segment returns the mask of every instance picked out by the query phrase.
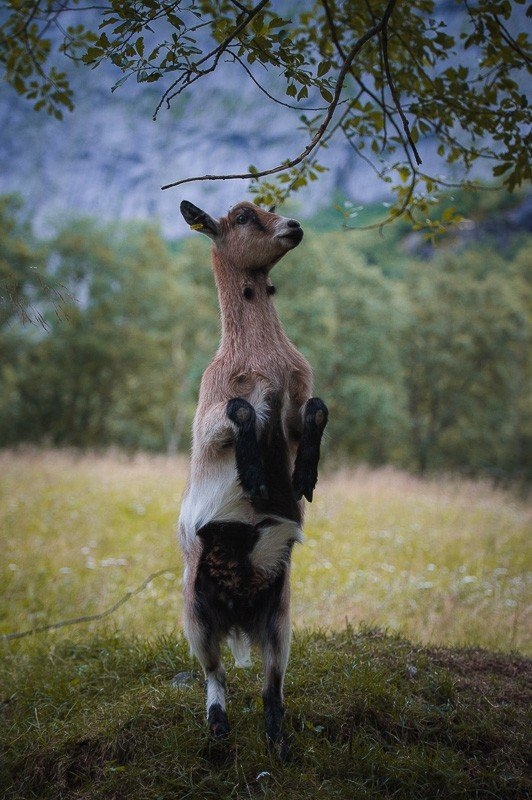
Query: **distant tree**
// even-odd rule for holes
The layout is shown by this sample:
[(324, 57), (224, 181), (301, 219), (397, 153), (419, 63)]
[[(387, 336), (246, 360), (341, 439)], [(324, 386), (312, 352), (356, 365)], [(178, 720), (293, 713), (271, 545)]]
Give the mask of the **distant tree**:
[(497, 254), (484, 251), (478, 254), (467, 252), (457, 257), (446, 257), (429, 264), (412, 264), (406, 279), (406, 291), (411, 307), (410, 323), (402, 332), (402, 355), (411, 440), (411, 452), (417, 469), (422, 473), (429, 468), (450, 467), (490, 473), (495, 476), (530, 476), (529, 452), (532, 441), (532, 415), (530, 401), (532, 370), (531, 347), (532, 342), (531, 291), (528, 267), (521, 256), (516, 259), (510, 271)]
[(174, 261), (158, 232), (148, 226), (128, 225), (101, 227), (89, 221), (70, 222), (50, 244), (50, 255), (45, 272), (68, 289), (70, 300), (63, 306), (64, 316), (60, 320), (48, 303), (41, 304), (45, 327), (21, 333), (16, 341), (11, 338), (4, 365), (4, 385), (9, 388), (11, 399), (0, 424), (0, 441), (42, 441), (86, 447), (112, 444), (162, 450), (167, 445), (164, 419), (173, 413), (181, 372), (171, 355), (184, 332), (178, 329), (182, 295)]
[[(525, 0), (464, 0), (449, 11), (463, 10), (458, 30), (448, 28), (442, 16), (448, 5), (430, 0), (309, 0), (299, 3), (240, 0), (107, 0), (96, 6), (73, 0), (4, 0), (0, 21), (0, 58), (5, 78), (14, 90), (34, 103), (34, 107), (60, 117), (64, 109), (72, 109), (75, 100), (64, 63), (68, 58), (94, 68), (105, 62), (116, 66), (119, 76), (113, 89), (131, 77), (139, 83), (161, 83), (162, 89), (154, 116), (186, 92), (200, 91), (205, 78), (212, 73), (238, 70), (243, 80), (254, 84), (268, 103), (291, 107), (307, 135), (307, 145), (298, 153), (287, 153), (283, 163), (267, 167), (250, 166), (247, 174), (191, 177), (170, 184), (237, 177), (250, 179), (259, 202), (276, 202), (317, 177), (323, 169), (322, 152), (333, 138), (343, 137), (362, 160), (369, 162), (381, 179), (394, 184), (397, 200), (390, 217), (407, 212), (416, 220), (425, 219), (430, 196), (445, 180), (423, 170), (418, 149), (422, 139), (432, 140), (443, 162), (462, 165), (464, 177), (477, 158), (489, 161), (493, 174), (510, 190), (530, 179), (531, 111), (525, 91), (532, 61), (530, 44), (526, 31)], [(258, 181), (276, 175), (274, 181)]]
[(46, 296), (58, 312), (65, 299), (67, 293), (64, 287), (51, 277), (45, 280), (44, 271), (47, 255), (47, 249), (33, 234), (30, 223), (25, 217), (22, 200), (14, 195), (0, 196), (0, 343), (2, 335), (14, 320), (26, 323), (45, 323), (41, 311), (42, 300)]
[(337, 455), (377, 464), (396, 460), (400, 455), (407, 434), (406, 397), (401, 379), (402, 370), (398, 345), (401, 328), (405, 321), (405, 310), (400, 286), (384, 278), (379, 267), (369, 265), (350, 239), (339, 233), (328, 233), (321, 236), (291, 254), (290, 263), (272, 272), (273, 279), (279, 286), (277, 305), (288, 333), (312, 363), (317, 385), (326, 397), (330, 411), (328, 436)]

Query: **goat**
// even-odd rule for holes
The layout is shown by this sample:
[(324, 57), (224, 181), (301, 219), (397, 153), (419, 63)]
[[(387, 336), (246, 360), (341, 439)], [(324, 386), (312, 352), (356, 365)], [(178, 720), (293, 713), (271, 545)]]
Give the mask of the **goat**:
[(268, 277), (272, 267), (304, 238), (300, 224), (247, 202), (238, 203), (225, 217), (217, 220), (185, 200), (179, 207), (188, 225), (213, 240), (212, 263), (221, 313), (222, 333), (218, 351), (203, 374), (193, 428), (190, 473), (179, 516), (179, 535), (184, 555), (184, 629), (193, 653), (197, 656), (205, 673), (207, 716), (210, 733), (215, 737), (226, 737), (229, 731), (225, 700), (225, 675), (219, 647), (226, 636), (238, 666), (250, 666), (250, 645), (261, 646), (264, 672), (263, 701), (267, 742), (284, 758), (288, 751), (282, 728), (283, 708), (283, 683), (290, 650), (289, 583), (291, 551), (294, 543), (302, 540), (303, 496), (311, 502), (316, 481), (321, 437), (328, 418), (327, 406), (318, 398), (311, 397), (312, 373), (309, 363), (287, 338), (271, 299), (275, 290)]

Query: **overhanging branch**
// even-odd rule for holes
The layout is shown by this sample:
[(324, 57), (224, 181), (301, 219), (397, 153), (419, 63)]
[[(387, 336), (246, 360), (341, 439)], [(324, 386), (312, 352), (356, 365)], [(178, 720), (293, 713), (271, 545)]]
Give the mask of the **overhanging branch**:
[(397, 0), (389, 0), (381, 20), (369, 29), (364, 35), (360, 37), (347, 54), (339, 73), (334, 95), (323, 121), (309, 143), (297, 156), (271, 168), (252, 172), (196, 176), (179, 180), (162, 186), (162, 190), (190, 183), (203, 181), (256, 179), (283, 172), (301, 163), (311, 154), (321, 141), (330, 124), (340, 100), (346, 77), (350, 70), (354, 60), (366, 43), (381, 33), (388, 22)]

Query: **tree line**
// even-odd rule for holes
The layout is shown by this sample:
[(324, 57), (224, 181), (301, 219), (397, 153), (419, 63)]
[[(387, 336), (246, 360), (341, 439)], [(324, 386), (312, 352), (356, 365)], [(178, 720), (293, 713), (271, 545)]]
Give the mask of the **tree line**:
[[(391, 463), (423, 473), (428, 470), (455, 470), (507, 479), (531, 477), (532, 414), (530, 405), (531, 343), (530, 234), (523, 230), (510, 232), (479, 223), (475, 237), (447, 233), (438, 247), (398, 225), (383, 236), (374, 231), (320, 230), (309, 221), (303, 245), (272, 272), (278, 310), (288, 334), (314, 365), (316, 389), (329, 405), (330, 417), (325, 452), (336, 461), (362, 461), (374, 465)], [(217, 345), (219, 333), (217, 298), (210, 267), (209, 245), (199, 237), (169, 243), (155, 225), (137, 222), (102, 223), (90, 218), (63, 223), (50, 240), (36, 237), (20, 199), (0, 197), (0, 447), (27, 442), (85, 448), (116, 446), (130, 450), (186, 452), (201, 374)], [(475, 213), (501, 217), (499, 207)]]

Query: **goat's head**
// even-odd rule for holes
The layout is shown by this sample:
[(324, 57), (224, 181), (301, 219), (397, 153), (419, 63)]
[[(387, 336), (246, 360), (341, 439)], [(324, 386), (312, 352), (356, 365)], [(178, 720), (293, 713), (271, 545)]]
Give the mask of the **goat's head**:
[(235, 266), (244, 270), (269, 270), (284, 254), (298, 245), (303, 237), (303, 231), (299, 223), (295, 220), (280, 216), (271, 211), (267, 211), (249, 202), (241, 202), (231, 209), (226, 217), (215, 219), (188, 201), (182, 201), (180, 207), (182, 215), (191, 228), (205, 234), (210, 237), (221, 256), (231, 261)]

